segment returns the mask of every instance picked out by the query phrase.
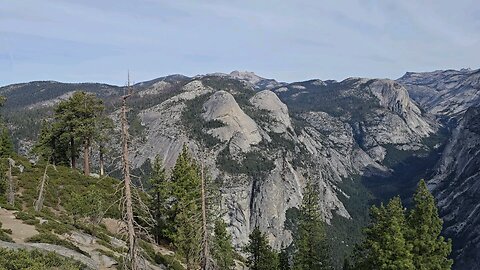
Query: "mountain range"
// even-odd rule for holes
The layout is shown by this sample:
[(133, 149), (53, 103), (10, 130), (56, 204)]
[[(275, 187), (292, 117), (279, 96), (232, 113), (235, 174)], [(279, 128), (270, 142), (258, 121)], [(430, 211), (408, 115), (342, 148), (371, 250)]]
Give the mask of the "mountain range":
[[(139, 179), (147, 177), (152, 161), (159, 155), (167, 168), (171, 168), (185, 143), (195, 156), (206, 166), (212, 179), (220, 186), (223, 215), (237, 247), (244, 245), (255, 226), (266, 232), (273, 247), (288, 246), (292, 240), (290, 220), (296, 215), (306, 180), (310, 179), (320, 186), (321, 210), (328, 229), (337, 264), (359, 239), (362, 226), (366, 225), (369, 205), (399, 195), (408, 201), (418, 181), (424, 177), (436, 198), (444, 226), (443, 234), (453, 240), (454, 269), (473, 269), (480, 264), (480, 221), (478, 213), (480, 206), (480, 121), (480, 70), (461, 69), (418, 73), (408, 72), (398, 80), (382, 79), (350, 78), (340, 81), (318, 79), (289, 83), (263, 78), (251, 72), (218, 73), (194, 76), (173, 75), (135, 84), (133, 97), (129, 100), (131, 109), (129, 114), (130, 130), (133, 136), (131, 146), (132, 166)], [(104, 100), (111, 117), (117, 119), (120, 97), (126, 91), (126, 87), (95, 83), (63, 83), (51, 81), (40, 81), (0, 87), (0, 94), (7, 98), (2, 114), (12, 133), (18, 151), (27, 156), (38, 135), (42, 120), (51, 116), (54, 105), (79, 90), (95, 93)], [(109, 163), (109, 170), (113, 176), (120, 164), (113, 153)], [(118, 134), (113, 132), (112, 153), (118, 152), (117, 140)]]

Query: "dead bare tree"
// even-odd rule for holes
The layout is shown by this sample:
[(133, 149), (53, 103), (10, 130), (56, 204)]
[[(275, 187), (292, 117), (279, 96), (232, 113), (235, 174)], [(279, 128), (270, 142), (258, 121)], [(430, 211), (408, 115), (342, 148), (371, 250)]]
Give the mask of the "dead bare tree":
[(15, 200), (15, 185), (14, 180), (12, 174), (12, 166), (15, 166), (15, 162), (13, 159), (9, 158), (8, 159), (9, 165), (7, 175), (9, 188), (8, 195), (8, 203), (12, 206), (14, 206)]
[(15, 200), (15, 180), (12, 174), (12, 167), (14, 167), (18, 168), (19, 172), (23, 174), (24, 166), (22, 165), (16, 165), (16, 161), (9, 157), (8, 159), (9, 167), (7, 172), (8, 188), (7, 202), (11, 205), (14, 206)]
[(131, 95), (130, 78), (128, 78), (127, 88), (128, 92), (122, 96), (121, 119), (122, 143), (122, 153), (124, 181), (125, 210), (125, 217), (127, 226), (128, 242), (128, 258), (130, 266), (132, 270), (138, 270), (138, 263), (136, 247), (136, 237), (134, 223), (134, 217), (132, 199), (131, 183), (130, 170), (130, 166), (128, 153), (129, 133), (128, 129), (127, 110), (127, 106), (126, 101)]
[(51, 166), (56, 170), (56, 166), (48, 163), (47, 164), (45, 167), (45, 168), (41, 183), (40, 184), (39, 190), (39, 194), (34, 206), (36, 212), (40, 212), (42, 210), (44, 199), (45, 186), (47, 185), (47, 180), (48, 178), (47, 171), (49, 167), (50, 166)]
[(209, 249), (208, 236), (209, 236), (207, 220), (207, 213), (206, 196), (206, 192), (204, 172), (204, 165), (202, 160), (201, 165), (201, 195), (202, 217), (202, 248), (201, 265), (201, 269), (203, 270), (210, 269), (209, 264)]

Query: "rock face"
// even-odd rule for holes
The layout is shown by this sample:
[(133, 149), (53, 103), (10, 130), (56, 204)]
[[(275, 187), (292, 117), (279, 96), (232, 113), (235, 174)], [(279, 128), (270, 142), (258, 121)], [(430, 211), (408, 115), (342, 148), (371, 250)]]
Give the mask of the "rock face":
[(220, 121), (224, 126), (208, 130), (208, 133), (224, 142), (230, 141), (231, 146), (243, 152), (249, 151), (252, 145), (258, 144), (262, 140), (257, 124), (246, 114), (242, 110), (236, 102), (233, 96), (229, 93), (225, 91), (216, 91), (207, 101), (203, 106), (204, 113), (201, 116), (207, 121)]
[(268, 90), (263, 90), (254, 95), (250, 100), (250, 103), (256, 108), (262, 111), (264, 111), (270, 116), (272, 120), (269, 124), (269, 129), (276, 133), (284, 133), (288, 131), (288, 130), (292, 131), (293, 129), (288, 110), (288, 107), (278, 98), (276, 94)]
[(232, 78), (243, 81), (249, 84), (256, 89), (273, 89), (271, 88), (277, 87), (284, 84), (285, 83), (278, 82), (272, 79), (267, 79), (259, 76), (252, 72), (244, 71), (233, 71), (228, 75)]
[[(352, 218), (341, 199), (350, 197), (339, 186), (344, 179), (363, 174), (389, 171), (382, 162), (387, 152), (385, 145), (407, 148), (424, 147), (421, 143), (422, 139), (435, 131), (436, 126), (423, 117), (421, 110), (409, 99), (407, 91), (396, 82), (385, 80), (351, 79), (341, 82), (316, 80), (286, 85), (278, 85), (270, 90), (259, 90), (258, 81), (252, 74), (234, 73), (230, 75), (221, 74), (198, 76), (186, 82), (170, 97), (157, 105), (141, 110), (138, 115), (146, 128), (144, 140), (133, 145), (133, 165), (138, 167), (159, 155), (170, 169), (185, 142), (196, 157), (204, 161), (213, 178), (220, 179), (224, 183), (221, 190), (225, 216), (235, 244), (239, 247), (247, 242), (250, 231), (257, 226), (268, 235), (272, 245), (276, 248), (289, 244), (292, 239), (291, 233), (283, 227), (287, 221), (286, 211), (297, 207), (301, 204), (303, 188), (308, 177), (318, 185), (321, 193), (320, 202), (323, 216), (328, 223), (335, 216), (346, 219)], [(327, 100), (322, 103), (316, 100)]]
[(480, 240), (479, 236), (480, 230), (480, 107), (468, 109), (458, 127), (454, 130), (453, 135), (449, 143), (445, 149), (437, 169), (436, 175), (428, 182), (428, 186), (433, 192), (437, 199), (441, 217), (444, 221), (444, 229), (447, 236), (453, 238), (455, 265), (455, 269), (474, 269), (480, 265)]
[(418, 107), (413, 103), (404, 87), (394, 81), (373, 79), (350, 78), (340, 82), (332, 81), (324, 82), (316, 80), (290, 84), (273, 90), (277, 93), (284, 102), (293, 110), (321, 111), (349, 125), (352, 129), (355, 141), (372, 159), (381, 162), (386, 154), (385, 145), (393, 145), (399, 149), (418, 149), (422, 147), (421, 140), (435, 132), (436, 128), (434, 123), (423, 115)]
[(405, 85), (413, 99), (419, 103), (425, 110), (432, 114), (445, 117), (444, 116), (457, 118), (461, 118), (463, 114), (469, 107), (474, 106), (480, 103), (480, 69), (477, 70), (463, 69), (461, 70), (451, 70), (417, 73), (409, 72), (399, 79), (397, 81)]

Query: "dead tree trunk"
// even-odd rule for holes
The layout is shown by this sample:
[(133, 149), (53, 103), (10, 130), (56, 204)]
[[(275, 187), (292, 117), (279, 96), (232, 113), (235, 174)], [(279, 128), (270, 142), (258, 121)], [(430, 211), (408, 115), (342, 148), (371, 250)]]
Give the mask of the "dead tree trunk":
[(90, 140), (88, 139), (86, 139), (84, 143), (84, 174), (87, 176), (91, 175), (90, 174), (90, 159), (89, 155), (90, 149)]
[(100, 174), (100, 176), (104, 176), (104, 151), (103, 146), (100, 146), (99, 157)]
[[(130, 98), (130, 92), (126, 95), (122, 96), (121, 120), (122, 138), (122, 148), (123, 152), (122, 156), (123, 162), (124, 186), (125, 202), (125, 214), (127, 226), (128, 239), (129, 255), (128, 253), (130, 265), (132, 270), (138, 270), (136, 247), (136, 238), (134, 224), (134, 218), (132, 202), (131, 182), (128, 152), (128, 145), (129, 137), (127, 117), (127, 108), (126, 101), (129, 96)], [(128, 82), (128, 89), (130, 86), (130, 82)]]
[(201, 166), (201, 191), (202, 213), (202, 252), (201, 269), (204, 270), (210, 269), (209, 266), (209, 251), (208, 234), (207, 217), (206, 192), (204, 172), (204, 165), (202, 161)]
[(40, 185), (39, 194), (37, 199), (35, 203), (35, 211), (37, 212), (41, 211), (43, 205), (44, 195), (43, 197), (46, 180), (48, 176), (47, 175), (48, 163), (45, 168), (42, 180)]
[(71, 150), (70, 148), (71, 162), (71, 168), (75, 169), (76, 167), (76, 154), (74, 148), (75, 150), (75, 141), (73, 137), (74, 136), (70, 137), (70, 144)]
[[(40, 212), (42, 210), (43, 206), (45, 189), (46, 184), (46, 180), (48, 179), (47, 171), (50, 164), (47, 164), (45, 168), (41, 183), (40, 182), (39, 193), (37, 200), (35, 202), (35, 210), (36, 212)], [(56, 168), (53, 164), (54, 169), (56, 170)]]
[(15, 164), (15, 162), (13, 159), (9, 158), (8, 157), (9, 165), (7, 175), (9, 187), (8, 198), (8, 203), (12, 206), (14, 206), (15, 200), (15, 191), (14, 180), (12, 174), (12, 166), (16, 165)]

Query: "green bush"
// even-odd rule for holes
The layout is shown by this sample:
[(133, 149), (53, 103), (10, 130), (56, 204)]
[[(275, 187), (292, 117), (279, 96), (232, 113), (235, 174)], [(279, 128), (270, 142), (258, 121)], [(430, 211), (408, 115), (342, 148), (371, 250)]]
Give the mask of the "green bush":
[(21, 250), (14, 250), (0, 249), (0, 269), (19, 270), (29, 270), (52, 269), (73, 270), (86, 269), (86, 266), (80, 263), (73, 260), (62, 257), (53, 252), (42, 252), (35, 250), (31, 251)]
[(175, 257), (171, 255), (164, 255), (157, 253), (155, 256), (155, 262), (158, 264), (162, 264), (166, 266), (168, 270), (169, 269), (178, 270), (183, 270), (185, 269), (181, 263)]
[(35, 219), (35, 216), (33, 214), (25, 212), (19, 211), (15, 213), (15, 216), (16, 218), (24, 221), (29, 220)]
[[(1, 231), (0, 229), (0, 239), (1, 241), (10, 242), (14, 242), (10, 236), (10, 235), (7, 234), (7, 230), (8, 232), (9, 230), (11, 235), (11, 230), (2, 229)], [(0, 221), (0, 228), (2, 228), (2, 224)]]
[(68, 224), (62, 223), (53, 220), (49, 220), (41, 224), (36, 224), (36, 229), (40, 232), (53, 232), (60, 235), (71, 232), (74, 228), (74, 227)]
[(38, 221), (33, 214), (21, 211), (19, 211), (15, 213), (15, 217), (23, 221), (23, 223), (31, 225), (35, 225), (39, 223), (39, 219)]
[(3, 231), (1, 231), (0, 234), (0, 239), (1, 241), (10, 242), (14, 242), (12, 238), (11, 239), (10, 235), (7, 234)]
[(65, 247), (78, 252), (84, 255), (89, 257), (90, 255), (87, 253), (83, 251), (78, 247), (69, 241), (58, 238), (57, 236), (51, 233), (41, 233), (39, 234), (31, 237), (27, 239), (26, 238), (26, 242), (37, 243), (44, 243), (57, 245)]

